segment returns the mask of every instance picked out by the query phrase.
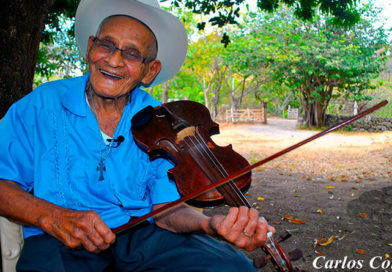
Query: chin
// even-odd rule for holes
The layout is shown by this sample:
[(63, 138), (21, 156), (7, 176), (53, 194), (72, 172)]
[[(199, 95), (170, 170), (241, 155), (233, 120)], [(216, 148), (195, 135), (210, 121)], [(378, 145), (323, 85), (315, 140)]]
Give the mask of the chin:
[(105, 89), (107, 90), (97, 89), (99, 90), (95, 90), (96, 94), (104, 98), (110, 98), (114, 99), (114, 98), (122, 96), (128, 93), (130, 91), (128, 90), (111, 90)]

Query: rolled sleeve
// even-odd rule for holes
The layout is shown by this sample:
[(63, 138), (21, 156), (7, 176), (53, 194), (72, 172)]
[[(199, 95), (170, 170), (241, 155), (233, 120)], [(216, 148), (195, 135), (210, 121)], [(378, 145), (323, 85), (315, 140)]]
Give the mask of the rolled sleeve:
[(18, 183), (24, 190), (29, 191), (32, 189), (33, 179), (33, 151), (30, 139), (33, 137), (33, 131), (26, 126), (18, 111), (17, 105), (13, 105), (5, 116), (0, 122), (0, 135), (2, 135), (2, 139), (0, 142), (0, 179), (10, 180)]

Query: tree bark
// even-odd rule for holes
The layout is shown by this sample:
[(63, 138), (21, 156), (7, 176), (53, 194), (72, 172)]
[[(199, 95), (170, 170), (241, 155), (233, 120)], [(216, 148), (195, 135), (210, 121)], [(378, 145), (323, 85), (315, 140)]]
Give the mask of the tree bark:
[(167, 103), (168, 101), (168, 96), (169, 98), (168, 91), (171, 84), (171, 80), (169, 80), (165, 82), (162, 85), (162, 99), (161, 99), (163, 103)]
[(214, 94), (214, 96), (211, 100), (211, 103), (212, 117), (216, 118), (218, 115), (218, 105), (220, 101), (220, 91), (222, 86), (223, 80), (225, 76), (228, 69), (228, 66), (225, 66), (223, 70), (220, 70), (220, 74), (217, 80), (217, 83), (213, 90)]
[(203, 76), (202, 81), (202, 86), (204, 94), (205, 107), (210, 110), (209, 106), (209, 102), (208, 95), (212, 86), (212, 81), (211, 83), (212, 79), (208, 84), (207, 86), (206, 80), (206, 76)]
[(17, 100), (32, 91), (32, 87), (35, 69), (44, 22), (50, 8), (53, 4), (54, 0), (43, 0), (39, 1), (23, 0), (14, 0), (10, 1), (2, 1), (0, 16), (0, 113), (0, 118), (2, 118), (10, 106)]

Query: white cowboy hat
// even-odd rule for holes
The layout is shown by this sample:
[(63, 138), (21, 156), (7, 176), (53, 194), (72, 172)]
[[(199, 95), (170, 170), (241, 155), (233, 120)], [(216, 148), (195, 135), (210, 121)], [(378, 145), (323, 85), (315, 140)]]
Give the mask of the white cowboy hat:
[(157, 59), (161, 61), (162, 67), (159, 73), (149, 86), (154, 86), (165, 82), (171, 78), (178, 72), (182, 65), (186, 56), (187, 48), (187, 35), (184, 26), (177, 17), (161, 9), (157, 0), (81, 0), (76, 13), (75, 30), (75, 34), (80, 53), (83, 57), (86, 53), (89, 35), (95, 36), (99, 26), (104, 19), (113, 15), (123, 15), (130, 16), (139, 20), (149, 27), (154, 34), (157, 40), (158, 48)]

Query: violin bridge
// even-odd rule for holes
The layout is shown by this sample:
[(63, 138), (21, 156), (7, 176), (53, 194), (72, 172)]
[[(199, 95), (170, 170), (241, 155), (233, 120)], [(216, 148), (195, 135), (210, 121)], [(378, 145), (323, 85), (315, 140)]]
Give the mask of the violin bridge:
[(196, 132), (196, 127), (192, 126), (191, 126), (183, 129), (177, 133), (177, 142), (180, 142), (184, 140), (184, 138), (189, 137), (195, 136)]

